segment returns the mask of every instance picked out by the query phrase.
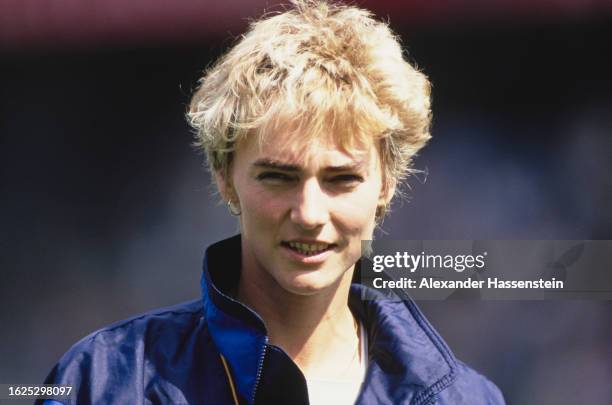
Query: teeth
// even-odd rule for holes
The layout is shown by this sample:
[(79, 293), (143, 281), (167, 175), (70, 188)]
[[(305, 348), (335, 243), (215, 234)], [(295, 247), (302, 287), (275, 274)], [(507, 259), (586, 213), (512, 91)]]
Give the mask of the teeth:
[(303, 254), (314, 254), (327, 249), (330, 246), (327, 244), (318, 243), (316, 244), (308, 244), (296, 242), (289, 242), (289, 246), (294, 249)]

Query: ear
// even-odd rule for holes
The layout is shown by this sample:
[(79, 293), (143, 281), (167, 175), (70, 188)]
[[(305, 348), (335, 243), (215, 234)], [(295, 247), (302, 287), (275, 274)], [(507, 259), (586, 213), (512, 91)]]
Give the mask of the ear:
[(390, 181), (386, 181), (383, 177), (383, 182), (379, 199), (378, 206), (382, 206), (385, 207), (389, 204), (395, 193), (396, 188), (397, 184), (397, 180), (394, 178)]
[(375, 220), (377, 224), (380, 224), (388, 212), (389, 204), (394, 195), (396, 188), (397, 181), (394, 179), (388, 182), (384, 181), (381, 190), (376, 210)]
[(223, 200), (227, 202), (236, 200), (236, 195), (229, 173), (224, 173), (220, 171), (215, 171), (214, 174), (216, 184), (219, 192)]

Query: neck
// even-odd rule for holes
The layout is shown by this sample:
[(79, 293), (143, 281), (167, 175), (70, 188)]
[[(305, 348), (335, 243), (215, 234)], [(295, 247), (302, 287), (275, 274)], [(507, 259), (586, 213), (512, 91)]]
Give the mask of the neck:
[(280, 287), (267, 272), (243, 268), (237, 292), (239, 300), (254, 309), (265, 321), (271, 343), (282, 348), (294, 361), (308, 378), (336, 378), (346, 369), (350, 361), (354, 361), (359, 341), (355, 320), (348, 306), (348, 297), (353, 270), (346, 270), (343, 276), (332, 285), (318, 292), (308, 295), (294, 294)]

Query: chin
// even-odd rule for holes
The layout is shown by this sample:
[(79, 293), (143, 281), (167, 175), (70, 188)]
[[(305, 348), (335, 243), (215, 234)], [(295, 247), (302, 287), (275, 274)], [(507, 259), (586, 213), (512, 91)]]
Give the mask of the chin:
[(334, 277), (331, 277), (322, 270), (299, 271), (291, 277), (287, 277), (279, 283), (285, 290), (297, 295), (313, 295), (325, 290), (333, 286), (337, 286), (342, 274), (339, 274)]

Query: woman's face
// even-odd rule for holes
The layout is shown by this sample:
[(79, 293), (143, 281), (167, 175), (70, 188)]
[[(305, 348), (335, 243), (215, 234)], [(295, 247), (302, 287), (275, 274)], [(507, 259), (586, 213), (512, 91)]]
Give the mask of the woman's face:
[(295, 294), (306, 295), (316, 293), (338, 283), (342, 279), (350, 279), (354, 265), (361, 255), (361, 240), (371, 239), (375, 225), (375, 215), (378, 206), (387, 202), (382, 193), (382, 178), (378, 154), (374, 145), (350, 152), (341, 149), (332, 142), (323, 141), (307, 144), (296, 136), (280, 134), (266, 137), (262, 145), (254, 135), (241, 143), (236, 150), (230, 175), (231, 182), (221, 181), (226, 197), (239, 204), (241, 213), (243, 272), (251, 272), (252, 279)]

